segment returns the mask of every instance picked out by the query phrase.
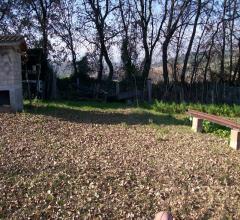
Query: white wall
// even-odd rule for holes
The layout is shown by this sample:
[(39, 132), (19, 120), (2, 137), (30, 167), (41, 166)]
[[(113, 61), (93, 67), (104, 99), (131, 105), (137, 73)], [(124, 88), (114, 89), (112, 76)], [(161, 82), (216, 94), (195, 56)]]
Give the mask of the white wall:
[(21, 61), (21, 56), (20, 52), (18, 52), (17, 48), (9, 47), (0, 47), (0, 91), (3, 90), (8, 90), (10, 93), (10, 99), (11, 107), (16, 111), (21, 111), (23, 108), (22, 84)]

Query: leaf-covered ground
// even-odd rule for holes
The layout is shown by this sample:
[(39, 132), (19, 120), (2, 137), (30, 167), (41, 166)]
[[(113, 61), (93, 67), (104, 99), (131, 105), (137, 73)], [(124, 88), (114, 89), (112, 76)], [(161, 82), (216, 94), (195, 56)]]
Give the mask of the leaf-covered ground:
[(210, 134), (194, 134), (183, 118), (128, 109), (103, 110), (87, 111), (81, 109), (53, 108), (47, 108), (43, 106), (26, 113), (13, 114), (0, 112), (0, 218), (7, 219), (50, 219), (153, 219), (155, 213), (161, 210), (170, 210), (177, 219), (240, 219), (240, 153), (230, 149), (227, 140)]

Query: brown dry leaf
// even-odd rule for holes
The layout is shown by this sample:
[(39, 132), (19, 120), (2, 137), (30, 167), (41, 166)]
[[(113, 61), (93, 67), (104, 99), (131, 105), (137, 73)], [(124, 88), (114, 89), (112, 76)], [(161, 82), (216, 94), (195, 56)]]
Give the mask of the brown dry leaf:
[(68, 218), (85, 219), (152, 219), (155, 213), (161, 210), (171, 210), (177, 219), (224, 219), (228, 218), (240, 219), (240, 153), (230, 149), (226, 140), (209, 134), (193, 134), (189, 128), (163, 115), (159, 115), (160, 122), (156, 126), (154, 116), (149, 120), (144, 114), (136, 113), (128, 109), (111, 112), (86, 112), (73, 110), (48, 112), (44, 114), (29, 113), (13, 114), (0, 114), (0, 196), (0, 218), (12, 219), (19, 218), (43, 218), (64, 219)]

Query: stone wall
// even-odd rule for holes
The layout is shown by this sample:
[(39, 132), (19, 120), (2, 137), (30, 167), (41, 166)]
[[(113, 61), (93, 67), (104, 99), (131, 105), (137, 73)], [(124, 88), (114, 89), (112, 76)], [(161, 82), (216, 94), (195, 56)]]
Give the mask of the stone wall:
[(9, 91), (10, 95), (10, 103), (12, 108), (16, 111), (21, 111), (23, 108), (22, 84), (21, 67), (21, 56), (20, 52), (18, 52), (17, 48), (9, 47), (10, 48), (4, 47), (0, 47), (0, 91), (6, 90)]

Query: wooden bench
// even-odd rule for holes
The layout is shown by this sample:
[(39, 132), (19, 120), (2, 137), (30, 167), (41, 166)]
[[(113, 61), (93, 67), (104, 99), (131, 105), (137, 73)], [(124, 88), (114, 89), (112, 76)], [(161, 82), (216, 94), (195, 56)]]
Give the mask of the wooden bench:
[(233, 121), (222, 117), (209, 114), (201, 112), (194, 110), (188, 110), (187, 113), (188, 114), (193, 117), (192, 124), (192, 129), (196, 132), (202, 132), (202, 124), (203, 120), (207, 120), (211, 122), (225, 126), (231, 128), (230, 145), (233, 149), (239, 150), (240, 148), (240, 124), (237, 123)]

